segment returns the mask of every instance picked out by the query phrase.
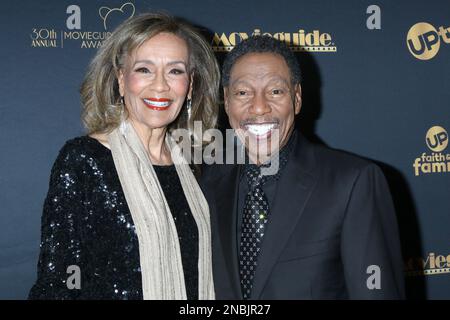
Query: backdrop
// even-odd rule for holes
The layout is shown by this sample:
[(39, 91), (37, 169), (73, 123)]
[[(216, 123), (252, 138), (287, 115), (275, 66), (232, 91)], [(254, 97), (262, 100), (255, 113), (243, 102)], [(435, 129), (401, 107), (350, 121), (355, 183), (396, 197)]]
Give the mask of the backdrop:
[(330, 1), (243, 0), (211, 1), (152, 0), (148, 1), (104, 0), (98, 1), (76, 0), (42, 1), (3, 1), (0, 8), (1, 52), (0, 146), (0, 299), (25, 299), (35, 279), (40, 237), (40, 220), (51, 168), (58, 151), (67, 139), (83, 134), (80, 118), (79, 87), (89, 62), (102, 42), (119, 23), (129, 17), (148, 10), (163, 10), (182, 17), (203, 28), (219, 59), (238, 42), (249, 35), (267, 33), (289, 43), (298, 56), (302, 68), (304, 104), (297, 124), (306, 135), (315, 141), (371, 159), (380, 165), (388, 178), (398, 215), (409, 298), (450, 299), (450, 275), (450, 149), (447, 144), (450, 127), (450, 0), (418, 1), (370, 1), (362, 0)]

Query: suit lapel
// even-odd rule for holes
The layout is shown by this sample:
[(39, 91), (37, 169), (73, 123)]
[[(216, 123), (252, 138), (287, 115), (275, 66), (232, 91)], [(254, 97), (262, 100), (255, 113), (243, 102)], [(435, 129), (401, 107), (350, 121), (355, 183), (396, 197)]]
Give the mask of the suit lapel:
[(220, 239), (223, 250), (226, 267), (230, 278), (230, 285), (237, 300), (238, 299), (242, 299), (242, 293), (240, 287), (240, 279), (238, 267), (238, 258), (236, 238), (236, 229), (238, 189), (240, 166), (236, 165), (232, 165), (230, 171), (222, 175), (220, 181), (217, 185), (211, 187), (216, 188), (217, 192), (215, 191), (218, 214), (218, 220)]
[(298, 133), (287, 164), (278, 181), (278, 186), (274, 202), (270, 210), (271, 217), (269, 223), (263, 242), (260, 254), (253, 284), (252, 295), (252, 299), (259, 299), (262, 291), (275, 264), (296, 226), (304, 210), (306, 204), (314, 188), (316, 181), (311, 169), (314, 164), (313, 154), (308, 142), (301, 137)]

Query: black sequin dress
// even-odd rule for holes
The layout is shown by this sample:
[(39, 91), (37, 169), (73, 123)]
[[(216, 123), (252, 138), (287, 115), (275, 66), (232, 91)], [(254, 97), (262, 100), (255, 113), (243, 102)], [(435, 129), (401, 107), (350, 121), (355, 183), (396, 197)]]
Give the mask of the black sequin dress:
[[(142, 283), (140, 267), (139, 246), (134, 224), (123, 192), (110, 150), (91, 137), (83, 136), (68, 141), (61, 150), (52, 169), (48, 194), (45, 200), (42, 221), (42, 235), (38, 268), (38, 279), (29, 294), (29, 299), (142, 299)], [(171, 166), (154, 166), (157, 175), (174, 219), (180, 241), (181, 254), (188, 299), (198, 299), (198, 230), (181, 186), (175, 167)], [(74, 288), (76, 272), (71, 269), (67, 270), (69, 266), (78, 266), (80, 271), (80, 289)]]

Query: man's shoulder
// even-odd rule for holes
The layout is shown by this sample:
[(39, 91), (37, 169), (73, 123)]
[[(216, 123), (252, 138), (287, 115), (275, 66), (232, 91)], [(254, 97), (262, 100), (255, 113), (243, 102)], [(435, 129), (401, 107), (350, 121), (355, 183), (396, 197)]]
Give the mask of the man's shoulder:
[(313, 155), (312, 158), (313, 165), (316, 171), (320, 172), (325, 175), (331, 174), (336, 175), (359, 175), (362, 171), (369, 170), (374, 170), (379, 172), (380, 168), (371, 160), (347, 151), (332, 148), (324, 145), (307, 142), (307, 146)]
[(373, 162), (360, 156), (344, 150), (336, 149), (330, 147), (319, 145), (314, 145), (315, 155), (318, 161), (316, 165), (326, 165), (331, 167), (342, 168), (350, 168), (359, 169), (368, 166), (373, 165)]

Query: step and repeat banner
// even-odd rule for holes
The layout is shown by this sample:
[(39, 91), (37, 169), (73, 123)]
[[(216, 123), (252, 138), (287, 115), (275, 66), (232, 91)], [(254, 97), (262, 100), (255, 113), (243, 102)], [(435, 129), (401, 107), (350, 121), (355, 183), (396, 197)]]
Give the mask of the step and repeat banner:
[[(338, 1), (232, 0), (223, 1), (201, 0), (196, 1), (166, 0), (131, 1), (121, 0), (75, 0), (43, 1), (21, 0), (17, 1), (3, 1), (0, 8), (1, 69), (0, 86), (0, 299), (24, 299), (35, 280), (40, 238), (40, 223), (43, 202), (48, 188), (50, 170), (59, 150), (66, 140), (84, 134), (80, 119), (79, 87), (90, 59), (118, 24), (131, 16), (148, 11), (164, 11), (184, 18), (203, 29), (220, 61), (237, 43), (254, 34), (268, 34), (288, 43), (299, 59), (303, 75), (303, 107), (296, 124), (310, 139), (334, 148), (345, 150), (376, 162), (383, 170), (388, 180), (396, 207), (400, 231), (408, 298), (415, 299), (450, 299), (450, 149), (449, 145), (450, 119), (450, 0), (418, 1), (377, 1), (355, 0)], [(227, 128), (226, 118), (222, 117), (221, 126)]]

